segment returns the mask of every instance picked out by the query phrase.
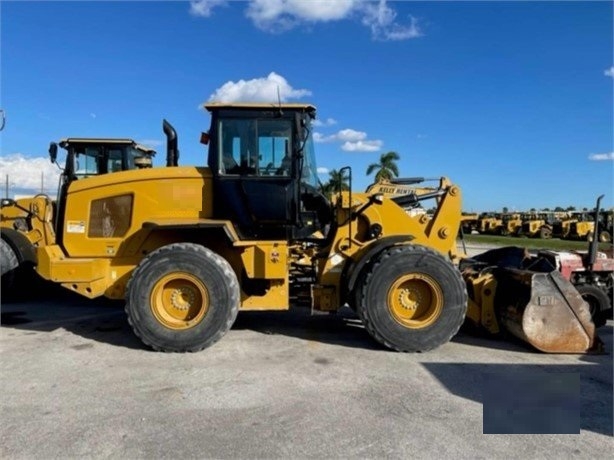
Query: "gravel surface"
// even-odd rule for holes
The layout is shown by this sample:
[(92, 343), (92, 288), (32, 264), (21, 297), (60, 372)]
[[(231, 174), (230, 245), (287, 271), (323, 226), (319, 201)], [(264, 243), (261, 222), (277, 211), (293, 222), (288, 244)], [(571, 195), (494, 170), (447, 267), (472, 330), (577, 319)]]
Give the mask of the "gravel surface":
[[(311, 315), (305, 310), (275, 313), (243, 312), (229, 333), (212, 347), (196, 354), (161, 354), (144, 348), (129, 329), (121, 304), (65, 296), (60, 299), (2, 305), (2, 326), (0, 330), (1, 387), (0, 457), (8, 459), (91, 458), (568, 458), (602, 458), (612, 451), (612, 322), (600, 330), (609, 355), (543, 355), (520, 343), (486, 338), (461, 331), (451, 342), (429, 353), (403, 354), (384, 350), (373, 341), (349, 309), (336, 316)], [(493, 428), (483, 424), (505, 409), (505, 421), (518, 409), (498, 405), (527, 390), (524, 382), (572, 382), (556, 412), (545, 412), (539, 386), (529, 386), (528, 392), (536, 394), (534, 414), (565, 414), (566, 427), (580, 434), (483, 434)], [(544, 426), (532, 426), (533, 432), (544, 433)], [(524, 422), (515, 428), (528, 429)]]

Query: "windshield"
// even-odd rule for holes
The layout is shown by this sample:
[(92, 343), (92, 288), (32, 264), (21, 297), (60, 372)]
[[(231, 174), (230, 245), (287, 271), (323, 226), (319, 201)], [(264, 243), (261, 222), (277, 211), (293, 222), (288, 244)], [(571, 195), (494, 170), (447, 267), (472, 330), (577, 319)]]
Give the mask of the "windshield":
[(319, 184), (317, 172), (317, 168), (315, 156), (315, 151), (313, 139), (311, 135), (311, 131), (309, 131), (308, 136), (303, 149), (303, 165), (301, 181), (313, 186), (314, 188), (318, 188)]

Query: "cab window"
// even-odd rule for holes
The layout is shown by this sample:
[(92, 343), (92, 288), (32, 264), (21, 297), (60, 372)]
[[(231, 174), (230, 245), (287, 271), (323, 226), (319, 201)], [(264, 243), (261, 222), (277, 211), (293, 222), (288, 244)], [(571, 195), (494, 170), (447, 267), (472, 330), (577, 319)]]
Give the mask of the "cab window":
[(292, 126), (290, 120), (245, 120), (228, 118), (220, 120), (218, 132), (219, 158), (219, 170), (221, 174), (232, 175), (289, 176), (291, 172)]
[(77, 149), (74, 157), (74, 163), (73, 170), (78, 178), (85, 178), (91, 176), (99, 175), (99, 160), (102, 156), (101, 147), (84, 147), (86, 148)]
[(121, 149), (114, 149), (110, 148), (107, 152), (108, 152), (107, 159), (107, 165), (106, 170), (108, 173), (120, 171), (122, 170), (122, 153), (123, 153)]

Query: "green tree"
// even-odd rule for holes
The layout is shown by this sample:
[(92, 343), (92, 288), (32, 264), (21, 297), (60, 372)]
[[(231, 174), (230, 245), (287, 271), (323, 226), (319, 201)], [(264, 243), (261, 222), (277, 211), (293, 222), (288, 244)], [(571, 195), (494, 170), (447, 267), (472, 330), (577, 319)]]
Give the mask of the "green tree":
[(321, 190), (323, 194), (329, 196), (336, 192), (340, 190), (343, 191), (349, 190), (349, 177), (346, 170), (342, 172), (334, 169), (329, 172), (329, 181), (322, 185)]
[(577, 209), (573, 206), (569, 206), (564, 210), (567, 211), (574, 211)]
[(506, 214), (507, 214), (509, 210), (508, 207), (504, 206), (502, 209), (502, 212)]
[(375, 182), (380, 182), (384, 180), (389, 180), (400, 175), (396, 161), (401, 160), (398, 152), (390, 151), (381, 155), (378, 163), (373, 163), (368, 166), (366, 173), (367, 176), (375, 172)]

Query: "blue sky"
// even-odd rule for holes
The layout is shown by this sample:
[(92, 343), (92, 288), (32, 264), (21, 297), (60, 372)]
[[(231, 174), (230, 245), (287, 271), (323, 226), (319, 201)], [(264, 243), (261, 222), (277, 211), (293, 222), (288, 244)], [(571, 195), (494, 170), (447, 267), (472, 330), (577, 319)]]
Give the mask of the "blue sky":
[(327, 170), (352, 165), (355, 190), (363, 190), (373, 179), (365, 175), (367, 165), (389, 150), (399, 152), (401, 176), (449, 177), (462, 187), (466, 211), (576, 206), (592, 208), (596, 196), (605, 192), (605, 206), (614, 205), (613, 2), (434, 2), (265, 0), (231, 1), (212, 0), (195, 2), (1, 2), (0, 106), (8, 117), (0, 141), (0, 170), (3, 191), (5, 174), (10, 174), (11, 193), (21, 192), (21, 186), (39, 187), (42, 170), (47, 184), (56, 184), (57, 169), (47, 162), (48, 142), (70, 136), (129, 137), (158, 149), (156, 164), (162, 165), (165, 157), (161, 121), (166, 117), (178, 130), (181, 164), (203, 165), (207, 155), (198, 141), (200, 132), (208, 129), (209, 115), (198, 106), (210, 99), (261, 100), (276, 98), (278, 86), (285, 101), (311, 102), (318, 107), (317, 155), (324, 182)]

